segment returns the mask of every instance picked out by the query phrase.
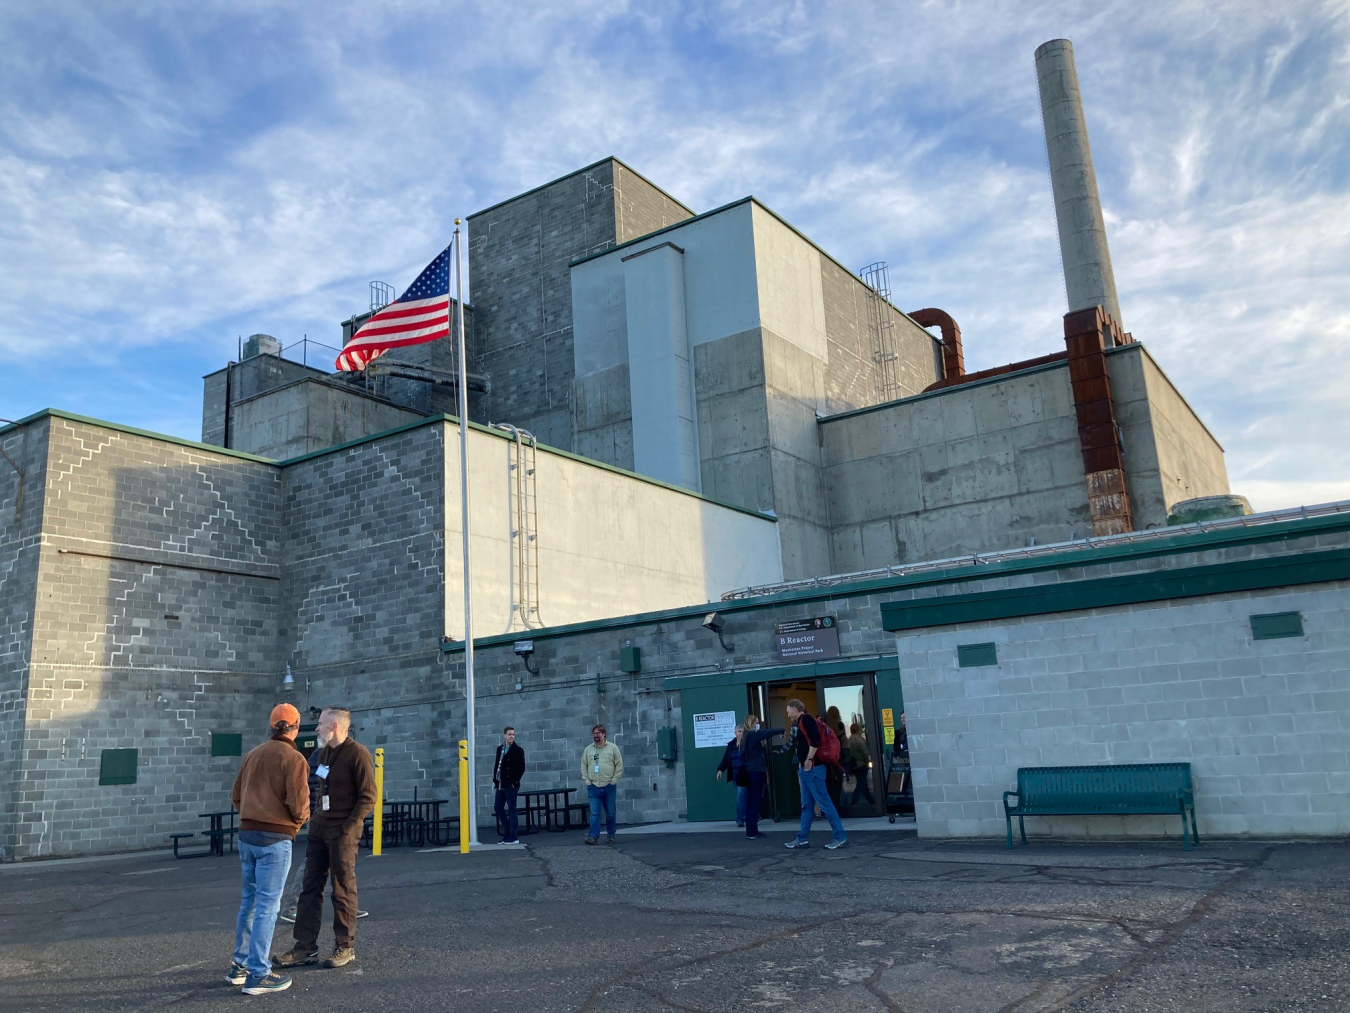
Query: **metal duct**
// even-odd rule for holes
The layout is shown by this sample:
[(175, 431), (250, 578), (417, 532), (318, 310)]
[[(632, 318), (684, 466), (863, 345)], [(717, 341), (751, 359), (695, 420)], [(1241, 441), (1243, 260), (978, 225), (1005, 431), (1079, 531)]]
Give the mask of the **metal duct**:
[(1122, 322), (1082, 105), (1072, 44), (1064, 38), (1046, 42), (1035, 51), (1035, 57), (1069, 312), (1103, 306), (1117, 324)]

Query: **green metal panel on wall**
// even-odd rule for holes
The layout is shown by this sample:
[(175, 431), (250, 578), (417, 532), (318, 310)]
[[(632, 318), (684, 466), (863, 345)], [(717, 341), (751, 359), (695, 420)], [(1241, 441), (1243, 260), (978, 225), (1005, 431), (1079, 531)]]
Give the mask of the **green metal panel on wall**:
[(695, 747), (694, 714), (734, 711), (738, 723), (747, 714), (747, 692), (743, 682), (726, 685), (683, 689), (681, 693), (682, 725), (687, 807), (687, 818), (690, 822), (731, 820), (735, 818), (735, 787), (728, 784), (725, 774), (720, 782), (714, 776), (723, 755), (725, 740), (715, 746)]

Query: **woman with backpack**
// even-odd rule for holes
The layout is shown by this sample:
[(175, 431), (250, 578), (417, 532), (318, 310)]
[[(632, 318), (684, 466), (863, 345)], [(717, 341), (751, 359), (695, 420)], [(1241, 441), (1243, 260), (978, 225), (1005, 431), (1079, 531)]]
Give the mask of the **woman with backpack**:
[(767, 762), (765, 752), (767, 740), (784, 732), (781, 728), (759, 729), (760, 718), (752, 713), (745, 718), (743, 739), (741, 744), (742, 772), (747, 782), (745, 808), (745, 825), (747, 838), (767, 838), (758, 828), (759, 815), (767, 778)]

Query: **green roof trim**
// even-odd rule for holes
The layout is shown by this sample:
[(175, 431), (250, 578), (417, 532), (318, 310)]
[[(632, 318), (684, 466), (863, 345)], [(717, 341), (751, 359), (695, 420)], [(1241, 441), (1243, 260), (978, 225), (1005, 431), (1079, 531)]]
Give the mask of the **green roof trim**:
[[(935, 586), (1054, 570), (1099, 565), (1126, 559), (1139, 559), (1294, 539), (1322, 533), (1350, 530), (1350, 513), (1208, 531), (1185, 531), (1155, 541), (1069, 551), (1056, 555), (994, 563), (954, 564), (951, 569), (875, 579), (763, 595), (759, 597), (712, 602), (625, 616), (605, 618), (530, 630), (532, 640), (553, 639), (699, 617), (713, 610), (726, 614), (751, 611), (788, 604), (821, 602), (918, 587)], [(514, 643), (521, 636), (510, 634), (475, 638), (475, 645), (485, 647)], [(442, 643), (443, 652), (463, 651), (462, 640)]]
[(1121, 574), (1028, 587), (959, 594), (883, 603), (881, 607), (883, 629), (893, 632), (1092, 609), (1350, 579), (1350, 548), (1218, 563), (1165, 571)]
[[(287, 467), (430, 425), (448, 423), (458, 426), (460, 420), (448, 414), (434, 415), (340, 444), (284, 460), (278, 460), (78, 415), (55, 409), (45, 409), (0, 428), (0, 435), (12, 428), (29, 424), (49, 416), (202, 451), (280, 467)], [(716, 499), (694, 491), (543, 444), (538, 444), (539, 451), (697, 499), (710, 504), (774, 523), (778, 520), (776, 516)], [(513, 438), (501, 431), (471, 421), (470, 429), (500, 439), (509, 441)]]
[(279, 463), (273, 459), (132, 427), (51, 408), (38, 411), (9, 425), (0, 427), (0, 434), (13, 427), (25, 425), (50, 417), (92, 426), (202, 451), (259, 463), (275, 465)]

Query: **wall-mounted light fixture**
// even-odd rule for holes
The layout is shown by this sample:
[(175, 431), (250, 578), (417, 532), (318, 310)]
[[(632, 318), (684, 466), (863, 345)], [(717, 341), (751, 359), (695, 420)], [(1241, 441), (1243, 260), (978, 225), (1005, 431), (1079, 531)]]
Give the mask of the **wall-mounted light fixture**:
[(530, 668), (530, 659), (534, 652), (534, 645), (532, 640), (523, 640), (514, 642), (513, 647), (514, 653), (521, 658), (525, 666), (527, 672), (532, 675), (539, 675), (539, 668)]
[(723, 649), (729, 652), (734, 651), (734, 644), (726, 641), (723, 637), (722, 632), (726, 625), (725, 620), (719, 613), (713, 612), (706, 615), (701, 626), (715, 633)]

